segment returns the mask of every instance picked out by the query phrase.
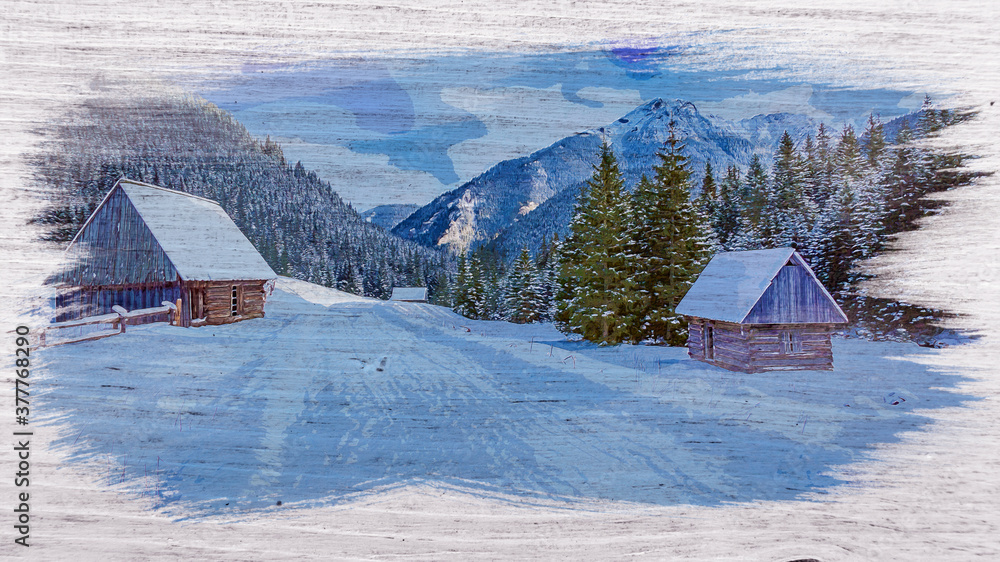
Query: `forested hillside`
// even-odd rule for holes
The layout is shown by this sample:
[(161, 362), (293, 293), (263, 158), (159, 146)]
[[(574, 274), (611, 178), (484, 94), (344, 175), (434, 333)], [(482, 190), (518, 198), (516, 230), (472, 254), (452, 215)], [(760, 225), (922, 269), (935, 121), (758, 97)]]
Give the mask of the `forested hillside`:
[(608, 125), (570, 135), (528, 156), (502, 162), (458, 188), (443, 194), (395, 226), (393, 233), (428, 246), (447, 245), (452, 251), (461, 252), (495, 240), (512, 258), (525, 243), (534, 253), (539, 249), (542, 237), (566, 228), (572, 215), (572, 204), (592, 172), (602, 143), (608, 141), (618, 158), (626, 188), (631, 191), (657, 161), (656, 153), (668, 138), (669, 123), (673, 123), (685, 141), (695, 178), (699, 178), (707, 161), (719, 166), (734, 164), (745, 168), (756, 154), (768, 162), (781, 131), (789, 131), (799, 140), (799, 132), (810, 130), (814, 122), (807, 117), (784, 114), (760, 116), (737, 122), (708, 120), (691, 102), (656, 98), (645, 103)]
[(269, 139), (259, 143), (231, 115), (202, 100), (191, 97), (136, 97), (121, 99), (92, 99), (52, 128), (44, 155), (35, 160), (38, 183), (48, 191), (52, 206), (35, 221), (51, 226), (49, 240), (69, 242), (116, 180), (122, 176), (217, 200), (277, 273), (359, 294), (387, 299), (393, 286), (428, 285), (432, 291), (446, 278), (448, 258), (440, 252), (398, 238), (361, 218), (355, 210), (341, 199), (332, 187), (300, 164), (287, 164), (279, 146)]
[[(51, 226), (49, 240), (69, 241), (117, 179), (123, 176), (218, 200), (277, 273), (368, 296), (387, 298), (393, 286), (427, 285), (434, 301), (472, 317), (528, 322), (552, 320), (568, 287), (560, 285), (561, 247), (586, 179), (560, 191), (502, 231), (493, 242), (459, 258), (458, 268), (446, 253), (398, 238), (362, 217), (339, 197), (333, 187), (299, 164), (288, 164), (276, 142), (255, 140), (231, 115), (197, 98), (159, 97), (90, 100), (48, 131), (46, 148), (35, 162), (38, 182), (50, 195), (51, 207), (35, 221)], [(749, 158), (749, 166), (739, 168), (731, 152), (721, 164), (712, 161), (703, 139), (692, 140), (690, 127), (658, 121), (682, 110), (695, 114), (691, 104), (659, 105), (654, 101), (640, 109), (649, 133), (642, 140), (611, 147), (620, 162), (623, 185), (653, 171), (645, 152), (619, 151), (622, 147), (652, 147), (661, 130), (676, 131), (689, 183), (711, 251), (796, 246), (861, 328), (889, 334), (899, 329), (924, 330), (937, 312), (868, 297), (857, 288), (864, 277), (857, 262), (880, 253), (893, 234), (916, 227), (918, 219), (933, 211), (937, 203), (924, 196), (968, 182), (970, 175), (961, 170), (962, 155), (935, 153), (912, 142), (968, 117), (964, 114), (934, 109), (928, 102), (921, 111), (883, 125), (874, 115), (860, 134), (848, 126), (834, 133), (821, 124), (816, 130), (783, 135), (771, 154), (761, 158), (761, 147), (739, 142), (739, 154)], [(797, 121), (785, 118), (755, 125), (770, 130)], [(647, 130), (629, 121), (624, 138)], [(600, 160), (599, 144), (579, 161)], [(631, 194), (621, 204), (633, 205)]]
[[(712, 252), (795, 246), (800, 251), (862, 332), (869, 331), (880, 337), (902, 337), (902, 329), (922, 339), (936, 331), (932, 325), (939, 312), (866, 296), (860, 285), (865, 276), (858, 263), (883, 251), (894, 234), (916, 228), (920, 218), (934, 212), (940, 203), (925, 196), (967, 183), (973, 175), (961, 169), (963, 155), (934, 152), (915, 141), (970, 117), (964, 113), (935, 109), (928, 99), (922, 110), (884, 125), (873, 115), (860, 135), (849, 125), (834, 133), (822, 125), (797, 143), (787, 131), (778, 142), (769, 166), (756, 154), (745, 170), (731, 164), (718, 171), (706, 162), (698, 182), (681, 181), (685, 193), (698, 193), (695, 202)], [(570, 234), (570, 218), (578, 217), (598, 178), (599, 170), (572, 200), (566, 190), (546, 202), (490, 244), (479, 248), (469, 257), (453, 291), (457, 310), (475, 317), (496, 317), (532, 321), (516, 311), (536, 309), (539, 319), (559, 318), (554, 314), (561, 301), (583, 298), (572, 277), (557, 279), (555, 263), (571, 256), (557, 241)], [(626, 232), (630, 218), (646, 214), (652, 205), (627, 194), (619, 202), (621, 219), (604, 222)], [(641, 267), (622, 280), (620, 302), (636, 304), (646, 296), (625, 294), (643, 272)], [(514, 256), (512, 241), (524, 249), (512, 273), (507, 273), (505, 264)], [(525, 270), (528, 253), (537, 254), (534, 273)], [(689, 158), (684, 157), (687, 178), (694, 176)], [(641, 247), (650, 237), (637, 236), (632, 245)], [(624, 303), (612, 316), (625, 318)], [(523, 290), (527, 278), (533, 279), (533, 289)], [(508, 296), (497, 299), (489, 296), (499, 292)], [(681, 296), (685, 287), (671, 287)], [(616, 171), (620, 184), (626, 175)], [(604, 286), (616, 285), (604, 279)]]

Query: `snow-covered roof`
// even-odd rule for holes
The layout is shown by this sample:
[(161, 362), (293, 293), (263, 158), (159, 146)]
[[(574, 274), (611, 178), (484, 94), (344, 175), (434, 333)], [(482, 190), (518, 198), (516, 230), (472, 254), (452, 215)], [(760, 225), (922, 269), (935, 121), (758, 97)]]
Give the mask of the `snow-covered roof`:
[(394, 301), (427, 301), (427, 288), (417, 287), (393, 287), (390, 299)]
[(248, 280), (275, 279), (276, 275), (266, 262), (219, 204), (209, 199), (122, 178), (116, 185), (122, 189), (182, 279), (203, 281), (216, 280)]
[(822, 286), (802, 257), (792, 248), (726, 252), (715, 255), (678, 305), (675, 311), (681, 314), (713, 320), (737, 323), (746, 321), (753, 310), (757, 322), (768, 313), (754, 309), (785, 265), (796, 265), (802, 268), (802, 278), (808, 280), (810, 303), (795, 302), (796, 296), (791, 299), (775, 296), (765, 300), (771, 306), (786, 306), (800, 309), (809, 308), (799, 313), (802, 319), (794, 320), (787, 314), (780, 314), (782, 322), (848, 322), (847, 318), (831, 296)]

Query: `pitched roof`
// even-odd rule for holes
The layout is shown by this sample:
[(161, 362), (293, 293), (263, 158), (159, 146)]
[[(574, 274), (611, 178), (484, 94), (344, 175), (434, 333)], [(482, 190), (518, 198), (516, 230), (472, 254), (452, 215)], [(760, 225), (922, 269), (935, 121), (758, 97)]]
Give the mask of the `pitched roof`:
[(427, 301), (427, 288), (417, 287), (393, 287), (390, 299), (394, 301)]
[(212, 200), (123, 178), (116, 184), (126, 195), (182, 279), (203, 281), (216, 280), (250, 280), (273, 279), (277, 276), (221, 206)]
[[(751, 322), (770, 322), (807, 323), (812, 322), (847, 323), (848, 319), (829, 293), (824, 288), (803, 258), (792, 248), (773, 249), (718, 253), (709, 263), (676, 308), (677, 312), (684, 315), (734, 323)], [(771, 294), (761, 301), (785, 265), (795, 265), (802, 268), (801, 281), (798, 285), (806, 293), (793, 297)], [(764, 300), (772, 309), (784, 306), (788, 309), (771, 314), (773, 319), (767, 321), (768, 312), (754, 307)], [(782, 284), (782, 289), (796, 286), (794, 279)], [(794, 300), (804, 296), (809, 302), (801, 303)], [(748, 319), (752, 311), (754, 318)]]

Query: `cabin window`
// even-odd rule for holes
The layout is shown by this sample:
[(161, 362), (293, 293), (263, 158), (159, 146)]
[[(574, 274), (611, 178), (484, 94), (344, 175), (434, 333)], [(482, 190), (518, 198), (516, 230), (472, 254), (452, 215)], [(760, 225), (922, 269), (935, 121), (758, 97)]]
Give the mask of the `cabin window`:
[(791, 330), (783, 330), (781, 334), (782, 350), (784, 354), (789, 354), (801, 352), (802, 349), (801, 344), (801, 340), (798, 334)]
[(232, 286), (231, 307), (231, 315), (236, 317), (239, 313), (239, 286)]
[(713, 326), (706, 324), (704, 327), (704, 358), (707, 360), (714, 360), (714, 330)]

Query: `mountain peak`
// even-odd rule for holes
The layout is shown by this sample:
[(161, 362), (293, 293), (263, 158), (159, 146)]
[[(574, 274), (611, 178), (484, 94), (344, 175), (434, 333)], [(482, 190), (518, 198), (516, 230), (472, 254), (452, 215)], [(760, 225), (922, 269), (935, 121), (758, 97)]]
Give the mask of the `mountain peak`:
[(696, 183), (708, 161), (719, 171), (728, 165), (747, 166), (756, 152), (767, 157), (785, 128), (797, 129), (793, 123), (750, 122), (717, 124), (702, 116), (692, 102), (657, 97), (647, 101), (612, 123), (573, 134), (527, 156), (502, 162), (453, 191), (439, 197), (398, 224), (393, 233), (429, 246), (448, 244), (461, 251), (495, 239), (500, 246), (537, 248), (543, 235), (565, 234), (579, 189), (593, 173), (602, 140), (614, 147), (626, 187), (631, 189), (644, 174), (649, 174), (670, 134), (671, 123), (675, 123), (676, 134), (683, 139)]
[(665, 100), (661, 97), (657, 97), (645, 102), (630, 113), (649, 113), (658, 112), (658, 113), (683, 111), (688, 112), (692, 111), (697, 113), (697, 110), (693, 103), (681, 99)]
[(678, 99), (668, 100), (658, 97), (642, 104), (617, 121), (614, 125), (619, 127), (623, 124), (634, 123), (642, 123), (666, 119), (682, 121), (688, 121), (700, 118), (700, 114), (694, 104), (688, 101)]

